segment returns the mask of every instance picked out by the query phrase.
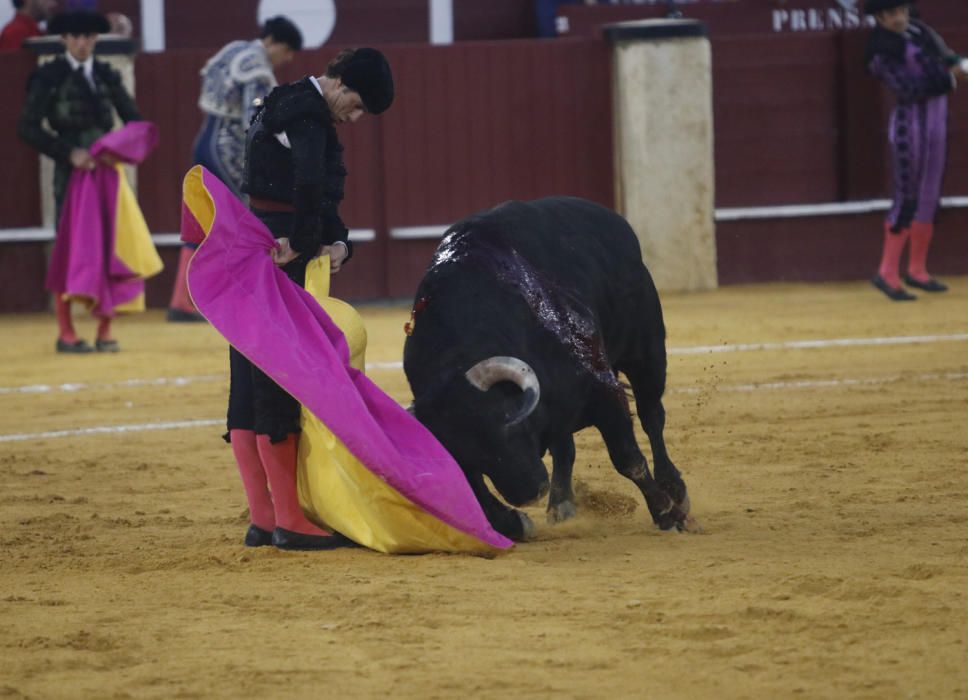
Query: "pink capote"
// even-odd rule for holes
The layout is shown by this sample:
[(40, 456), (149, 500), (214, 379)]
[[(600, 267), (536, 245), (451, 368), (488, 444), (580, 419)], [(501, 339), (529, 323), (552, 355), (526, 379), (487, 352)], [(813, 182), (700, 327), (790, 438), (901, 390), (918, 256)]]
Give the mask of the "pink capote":
[(209, 171), (202, 169), (202, 181), (214, 204), (215, 217), (207, 237), (187, 206), (182, 208), (182, 238), (187, 242), (202, 243), (188, 267), (188, 285), (195, 305), (208, 321), (238, 350), (322, 421), (364, 466), (434, 517), (494, 547), (509, 548), (513, 543), (492, 529), (458, 464), (425, 427), (358, 370), (349, 366), (349, 349), (342, 333), (317, 302), (273, 264), (268, 251), (276, 245), (270, 231)]
[[(115, 308), (133, 300), (144, 292), (144, 281), (116, 256), (116, 218), (120, 172), (116, 168), (99, 162), (93, 171), (74, 169), (69, 181), (46, 278), (46, 288), (54, 293), (86, 298), (93, 301), (92, 313), (99, 316), (115, 316)], [(88, 150), (93, 157), (107, 154), (124, 163), (133, 164), (141, 163), (158, 143), (158, 128), (150, 122), (135, 121), (98, 139)]]

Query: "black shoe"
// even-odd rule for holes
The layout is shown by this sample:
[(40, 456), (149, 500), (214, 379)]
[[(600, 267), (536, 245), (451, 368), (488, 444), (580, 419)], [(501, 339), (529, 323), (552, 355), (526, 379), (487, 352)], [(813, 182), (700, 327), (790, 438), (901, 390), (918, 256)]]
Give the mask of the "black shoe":
[(245, 536), (244, 541), (245, 546), (250, 547), (254, 547), (267, 546), (273, 543), (273, 533), (252, 524), (248, 529)]
[(186, 311), (174, 308), (168, 308), (166, 319), (169, 322), (179, 322), (188, 323), (207, 322), (204, 316), (196, 311)]
[(120, 346), (117, 340), (107, 340), (97, 339), (95, 343), (96, 352), (116, 353), (120, 351)]
[(902, 288), (892, 288), (878, 273), (871, 281), (872, 284), (886, 295), (890, 299), (894, 301), (909, 301), (916, 300), (917, 297), (909, 293)]
[(948, 286), (933, 278), (929, 278), (928, 282), (922, 282), (906, 274), (903, 278), (905, 284), (929, 292), (943, 292), (948, 291)]
[(82, 339), (79, 339), (71, 343), (58, 338), (56, 344), (56, 352), (60, 353), (77, 354), (84, 354), (93, 352), (94, 350), (87, 342)]
[(306, 535), (277, 527), (272, 534), (271, 542), (275, 547), (285, 550), (327, 550), (344, 547), (353, 547), (357, 546), (353, 541), (338, 533), (327, 536)]

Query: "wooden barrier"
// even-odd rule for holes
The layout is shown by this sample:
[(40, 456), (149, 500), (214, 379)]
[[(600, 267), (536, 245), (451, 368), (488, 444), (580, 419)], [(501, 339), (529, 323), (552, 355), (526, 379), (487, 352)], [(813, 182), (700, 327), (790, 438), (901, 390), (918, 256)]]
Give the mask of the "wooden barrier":
[[(335, 293), (354, 300), (411, 296), (444, 227), (461, 217), (509, 198), (525, 199), (556, 193), (578, 195), (614, 207), (609, 48), (603, 40), (584, 38), (543, 41), (464, 42), (449, 46), (395, 45), (385, 47), (395, 71), (399, 99), (388, 113), (341, 130), (349, 173), (343, 216), (350, 228), (371, 235), (357, 243), (357, 256), (335, 282)], [(861, 68), (862, 34), (713, 38), (714, 129), (717, 208), (833, 202), (889, 196), (885, 130), (889, 100)], [(199, 70), (212, 51), (181, 50), (136, 57), (137, 100), (145, 116), (160, 125), (161, 145), (139, 170), (139, 196), (152, 232), (171, 233), (178, 230), (181, 177), (190, 165), (192, 143), (201, 120), (197, 105)], [(783, 279), (821, 279), (830, 266), (822, 261), (806, 270), (806, 258), (792, 268), (766, 267), (753, 251), (767, 239), (765, 231), (779, 231), (770, 245), (797, 247), (792, 240), (809, 229), (814, 247), (858, 229), (866, 237), (871, 223), (854, 217), (828, 217), (792, 221), (733, 220), (717, 227), (718, 273), (721, 283)], [(15, 125), (21, 102), (12, 98), (0, 106), (0, 144), (18, 184), (0, 190), (0, 242), (5, 229), (40, 226), (36, 155), (16, 138)], [(0, 243), (0, 312), (46, 307), (41, 271), (45, 243)], [(968, 195), (968, 90), (952, 96), (946, 195)], [(964, 217), (946, 212), (938, 236), (952, 235), (946, 271), (968, 273), (968, 239), (949, 230)], [(337, 47), (304, 52), (279, 76), (282, 81), (322, 72)], [(34, 58), (18, 53), (0, 53), (0, 71), (13, 86), (24, 85)], [(170, 291), (170, 271), (148, 283), (148, 305), (165, 305)], [(952, 47), (968, 47), (968, 27), (945, 32)], [(863, 244), (873, 262), (877, 242)], [(167, 263), (174, 261), (174, 248), (162, 250)]]

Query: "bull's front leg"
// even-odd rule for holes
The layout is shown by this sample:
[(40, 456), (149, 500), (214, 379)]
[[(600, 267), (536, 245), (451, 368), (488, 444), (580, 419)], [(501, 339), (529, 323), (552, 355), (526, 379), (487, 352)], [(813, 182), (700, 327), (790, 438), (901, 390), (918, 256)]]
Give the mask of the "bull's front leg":
[(491, 493), (484, 481), (483, 475), (479, 472), (472, 475), (465, 473), (469, 483), (488, 520), (497, 532), (515, 541), (522, 541), (531, 537), (534, 531), (534, 525), (526, 514), (504, 504)]
[(549, 450), (552, 457), (553, 469), (547, 511), (547, 518), (549, 523), (556, 523), (564, 521), (576, 515), (576, 510), (572, 488), (572, 477), (575, 458), (575, 445), (573, 437), (570, 433), (551, 443)]
[(663, 530), (682, 530), (686, 528), (687, 514), (663, 488), (654, 480), (645, 457), (639, 449), (635, 439), (632, 421), (626, 406), (615, 400), (604, 399), (598, 407), (596, 425), (606, 444), (611, 460), (617, 471), (630, 480), (640, 489), (654, 522)]

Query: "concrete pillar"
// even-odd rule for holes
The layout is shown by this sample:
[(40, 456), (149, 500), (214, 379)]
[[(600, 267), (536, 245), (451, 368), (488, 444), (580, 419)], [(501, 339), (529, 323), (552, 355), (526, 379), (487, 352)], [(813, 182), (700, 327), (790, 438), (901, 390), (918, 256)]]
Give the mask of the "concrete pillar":
[[(134, 61), (137, 45), (133, 40), (110, 35), (102, 35), (97, 42), (95, 53), (96, 59), (110, 64), (121, 73), (123, 84), (130, 93), (135, 96)], [(53, 192), (53, 161), (48, 157), (40, 155), (40, 173), (42, 224), (45, 228), (56, 228), (54, 219), (55, 211)], [(59, 37), (45, 37), (28, 40), (24, 45), (37, 55), (38, 66), (64, 53), (64, 45)], [(135, 170), (132, 166), (126, 169), (132, 188), (136, 188)], [(121, 122), (115, 114), (115, 127), (121, 126)]]
[(717, 287), (716, 250), (714, 222), (714, 181), (711, 52), (705, 25), (694, 20), (655, 19), (608, 25), (604, 33), (613, 46), (613, 84), (615, 167), (617, 207), (637, 232), (645, 261), (660, 290), (703, 290)]

